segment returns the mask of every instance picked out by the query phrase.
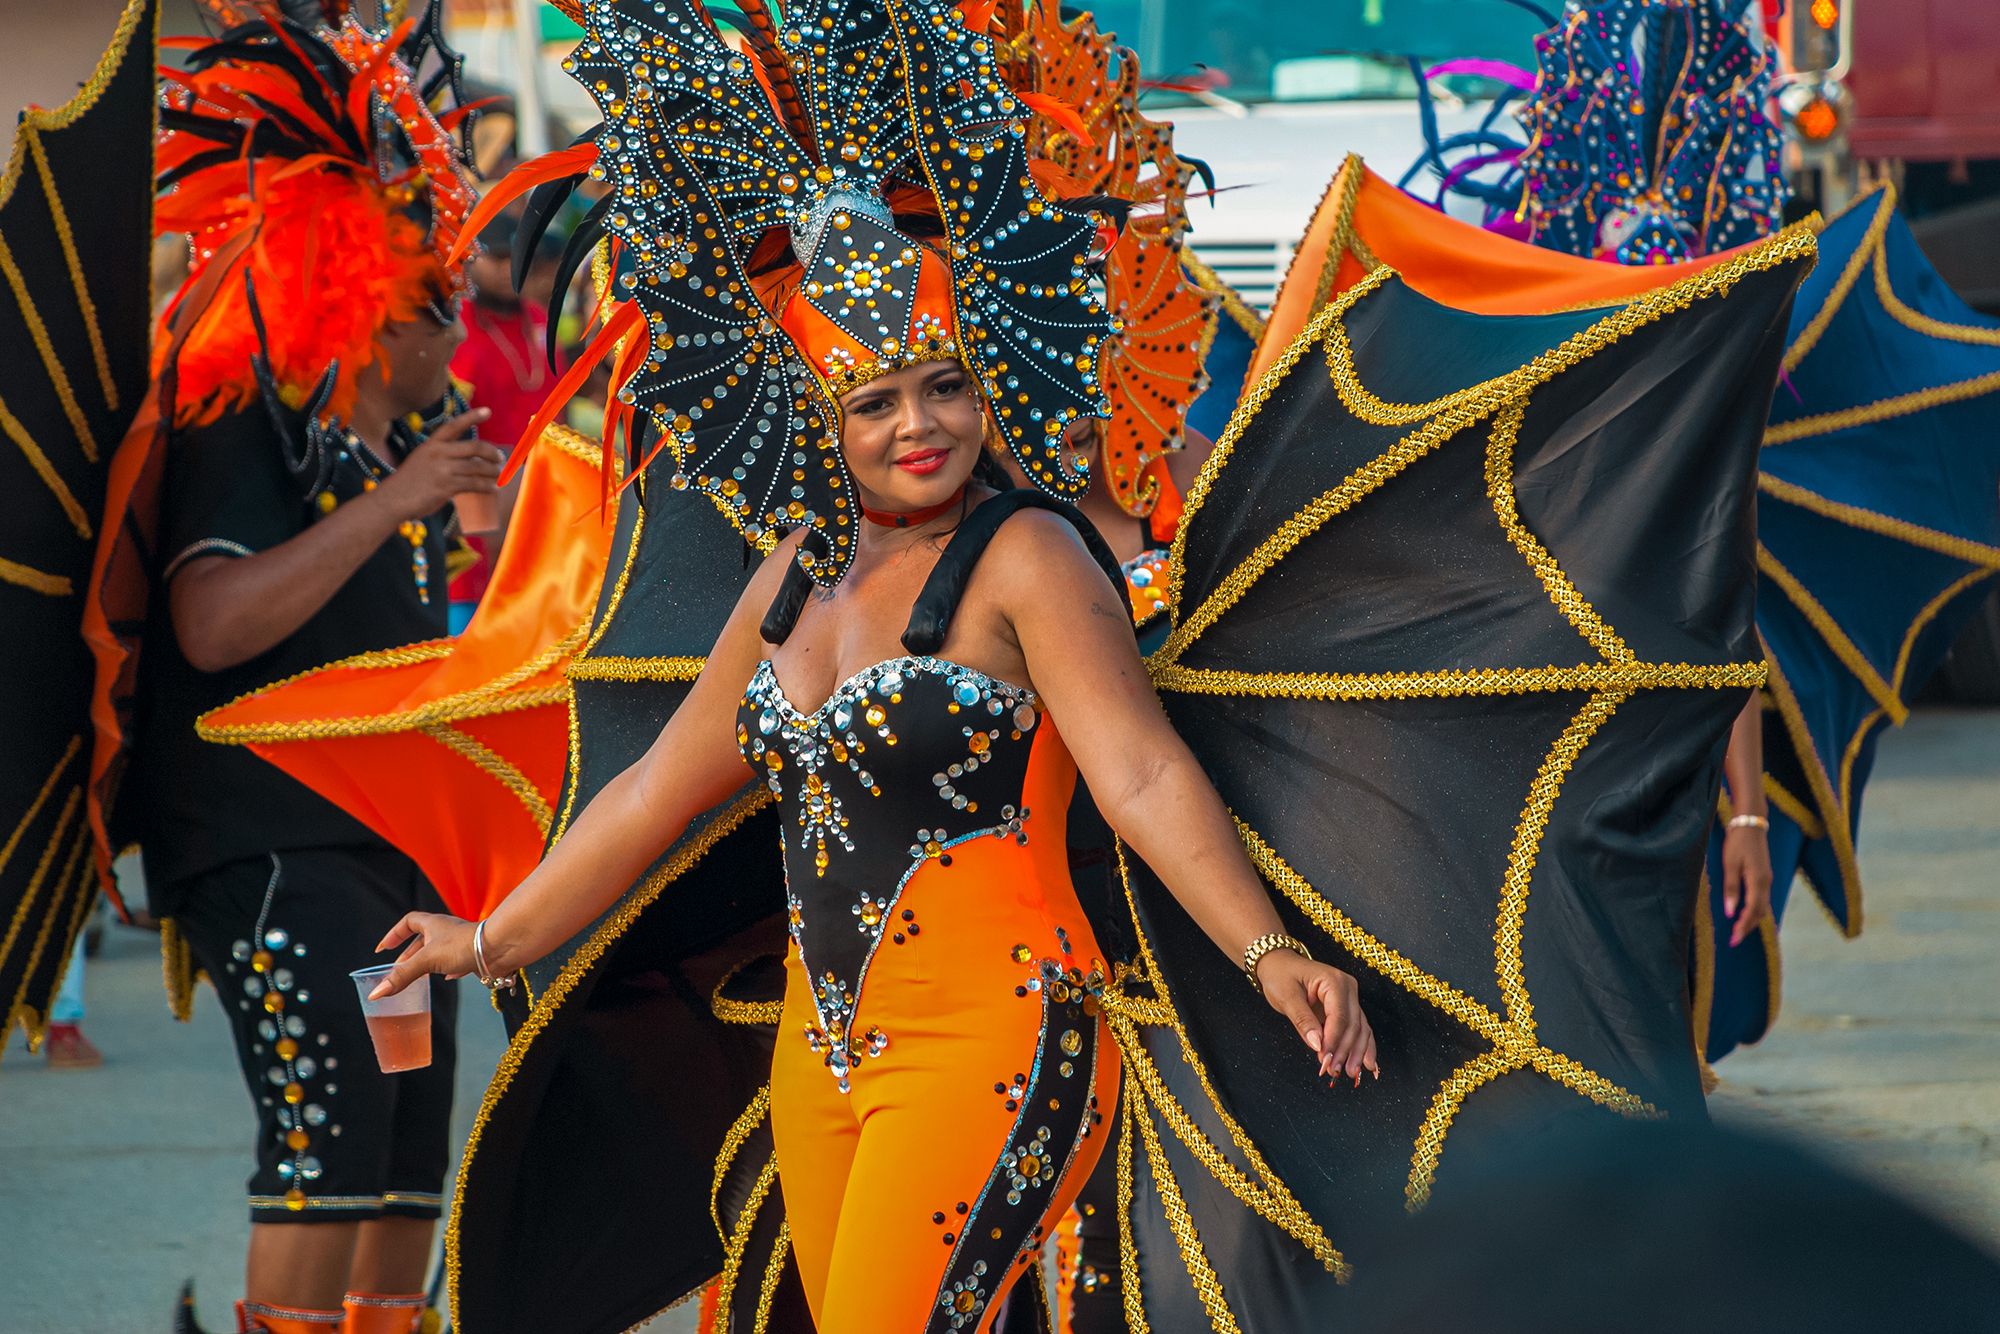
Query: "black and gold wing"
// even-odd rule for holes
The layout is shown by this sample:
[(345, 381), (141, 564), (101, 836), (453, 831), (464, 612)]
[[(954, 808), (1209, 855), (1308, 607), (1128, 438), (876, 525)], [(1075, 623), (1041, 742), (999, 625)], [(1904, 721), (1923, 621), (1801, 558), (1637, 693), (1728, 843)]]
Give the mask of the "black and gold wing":
[(93, 663), (79, 632), (111, 457), (147, 390), (154, 100), (155, 0), (128, 0), (107, 51), (73, 98), (59, 108), (24, 111), (0, 188), (0, 414), (0, 620), (10, 643), (0, 662), (0, 950), (0, 1048), (17, 1022), (37, 1045), (77, 935), (97, 897), (98, 882), (85, 791), (92, 750), (89, 707)]
[[(446, 1248), (456, 1323), (474, 1334), (616, 1334), (699, 1292), (719, 1275), (741, 1330), (810, 1328), (789, 1263), (768, 1124), (768, 1081), (784, 944), (781, 843), (768, 790), (748, 783), (743, 792), (696, 823), (602, 919), (529, 971), (532, 997), (486, 1094), (461, 1164)], [(673, 462), (664, 459), (619, 506), (619, 526), (591, 634), (570, 665), (570, 754), (555, 839), (602, 786), (643, 754), (687, 693), (758, 559), (717, 515), (707, 494), (664, 484)]]
[(1382, 268), (1326, 309), (1245, 398), (1191, 496), (1171, 564), (1176, 625), (1149, 664), (1168, 711), (1229, 804), (1290, 931), (1356, 978), (1380, 1044), (1381, 1080), (1329, 1091), (1292, 1035), (1141, 864), (1127, 866), (1141, 972), (1111, 1004), (1128, 1070), (1116, 1169), (1127, 1245), (1122, 1297), (1133, 1328), (1320, 1328), (1338, 1308), (1337, 1283), (1365, 1267), (1384, 1218), (1451, 1187), (1453, 1162), (1585, 1116), (1703, 1114), (1684, 974), (1703, 849), (1729, 724), (1764, 671), (1753, 622), (1755, 461), (1792, 296), (1815, 252), (1811, 231), (1796, 228), (1713, 268), (1614, 308), (1512, 318), (1469, 314), (1434, 303)]

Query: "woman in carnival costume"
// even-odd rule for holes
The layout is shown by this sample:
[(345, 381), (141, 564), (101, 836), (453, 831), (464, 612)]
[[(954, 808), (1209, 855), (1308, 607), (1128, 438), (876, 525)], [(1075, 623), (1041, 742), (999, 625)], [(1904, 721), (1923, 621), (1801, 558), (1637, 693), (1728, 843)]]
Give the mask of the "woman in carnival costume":
[[(1284, 931), (1215, 794), (1161, 715), (1144, 677), (1115, 564), (1062, 498), (1083, 489), (1062, 441), (1070, 421), (1105, 411), (1097, 361), (1112, 322), (1089, 281), (1097, 222), (1044, 196), (1027, 172), (1022, 102), (995, 73), (993, 43), (939, 4), (891, 3), (774, 31), (764, 59), (731, 51), (698, 6), (594, 8), (575, 62), (607, 110), (591, 170), (612, 183), (604, 224), (634, 260), (627, 319), (610, 331), (648, 344), (616, 390), (675, 457), (671, 486), (702, 491), (773, 558), (753, 577), (687, 697), (644, 760), (598, 793), (537, 871), (482, 924), (414, 913), (383, 942), (406, 948), (385, 992), (431, 970), (498, 981), (559, 946), (603, 910), (698, 817), (762, 774), (782, 817), (792, 947), (770, 1099), (790, 1244), (820, 1330), (975, 1328), (1031, 1261), (1099, 1154), (1119, 1069), (1100, 1003), (1111, 970), (1070, 884), (1062, 823), (1079, 767), (1106, 811), (1288, 1024), (1321, 1074), (1357, 1079), (1377, 1065), (1351, 976), (1321, 963)], [(990, 423), (1038, 488), (994, 495), (970, 482)], [(1157, 806), (1179, 812), (1173, 832), (1141, 816)]]
[[(617, 418), (636, 463), (631, 542), (576, 663), (570, 788), (551, 857), (481, 925), (419, 913), (392, 934), (398, 987), (429, 968), (505, 982), (523, 963), (536, 994), (476, 1128), (454, 1224), (454, 1305), (467, 1329), (620, 1329), (709, 1282), (717, 1320), (778, 1329), (794, 1286), (818, 1328), (981, 1330), (1102, 1145), (1111, 1065), (1128, 1071), (1114, 1168), (1127, 1321), (1171, 1329), (1322, 1317), (1387, 1208), (1428, 1198), (1446, 1142), (1491, 1146), (1584, 1116), (1700, 1113), (1683, 978), (1688, 918), (1727, 725), (1753, 682), (1746, 510), (1752, 449), (1740, 405), (1768, 402), (1778, 348), (1770, 332), (1813, 248), (1796, 232), (1618, 303), (1522, 320), (1441, 308), (1380, 268), (1331, 306), (1261, 376), (1189, 495), (1167, 570), (1174, 625), (1148, 667), (1174, 725), (1232, 798), (1226, 821), (1142, 684), (1112, 573), (1107, 554), (1026, 489), (986, 499), (960, 488), (990, 427), (1038, 488), (1076, 494), (1062, 435), (1098, 398), (1110, 322), (1087, 294), (1097, 224), (1036, 186), (1023, 121), (1052, 112), (1002, 84), (987, 15), (916, 3), (743, 7), (743, 49), (730, 48), (701, 7), (611, 2), (578, 11), (588, 31), (571, 63), (607, 122), (517, 183), (606, 182), (594, 219), (631, 261), (594, 352), (619, 357)], [(1103, 978), (1109, 932), (1075, 904), (1057, 828), (1071, 783), (1058, 726), (1127, 847), (1116, 883), (1139, 965)], [(712, 502), (767, 554), (705, 659), (674, 615), (731, 583), (731, 564), (694, 525)], [(728, 991), (741, 968), (681, 966), (775, 907), (788, 929), (780, 1004)], [(697, 1124), (749, 1065), (705, 1030), (694, 1004), (724, 1026), (776, 1022), (777, 1051), (739, 1115)], [(1342, 982), (1309, 949), (1358, 976), (1369, 1020), (1341, 1004), (1287, 1036), (1268, 1008)], [(1364, 1071), (1381, 1005), (1401, 1054), (1362, 1101), (1330, 1103), (1324, 1076)], [(667, 682), (684, 693), (653, 740), (632, 701)], [(631, 1199), (577, 1172), (603, 1139)], [(788, 888), (757, 867), (750, 835), (782, 842)], [(586, 687), (618, 683), (626, 710), (585, 710)], [(559, 1026), (594, 1063), (542, 1059)], [(1701, 508), (1675, 501), (1693, 475), (1727, 494)], [(608, 975), (642, 945), (681, 962)], [(1611, 948), (1636, 960), (1611, 990), (1596, 973)], [(576, 1210), (615, 1210), (616, 1226), (579, 1235)], [(1321, 1049), (1312, 1075), (1287, 1047), (1309, 1031)], [(1649, 555), (1664, 542), (1703, 558), (1666, 566)]]

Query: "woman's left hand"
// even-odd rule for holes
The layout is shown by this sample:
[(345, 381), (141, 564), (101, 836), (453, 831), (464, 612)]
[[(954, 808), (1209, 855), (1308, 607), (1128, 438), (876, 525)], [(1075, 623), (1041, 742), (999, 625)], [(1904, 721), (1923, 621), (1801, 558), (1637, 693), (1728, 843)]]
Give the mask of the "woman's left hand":
[(1349, 1077), (1358, 1085), (1364, 1069), (1379, 1078), (1374, 1034), (1358, 1001), (1358, 987), (1353, 977), (1344, 971), (1309, 960), (1289, 949), (1274, 949), (1257, 961), (1257, 976), (1267, 1002), (1290, 1022), (1306, 1045), (1319, 1056), (1319, 1072), (1330, 1079)]
[(1771, 893), (1774, 876), (1766, 830), (1752, 825), (1725, 829), (1722, 853), (1724, 874), (1723, 899), (1725, 916), (1733, 922), (1730, 943), (1732, 948), (1741, 944), (1766, 920), (1773, 918)]
[(405, 915), (376, 948), (378, 953), (410, 941), (388, 975), (369, 995), (370, 1000), (395, 995), (425, 973), (439, 973), (451, 981), (474, 972), (473, 923), (445, 914), (415, 912)]

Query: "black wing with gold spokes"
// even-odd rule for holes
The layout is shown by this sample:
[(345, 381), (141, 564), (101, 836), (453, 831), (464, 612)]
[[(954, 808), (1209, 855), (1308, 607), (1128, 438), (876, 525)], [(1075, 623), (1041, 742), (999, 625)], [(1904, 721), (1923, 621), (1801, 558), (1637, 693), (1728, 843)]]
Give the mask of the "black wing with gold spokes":
[(24, 111), (0, 190), (0, 400), (0, 617), (10, 643), (0, 662), (0, 954), (0, 1046), (17, 1021), (37, 1040), (97, 886), (84, 791), (91, 747), (88, 711), (92, 664), (79, 631), (110, 459), (147, 388), (154, 103), (155, 0), (129, 0), (108, 49), (74, 98), (57, 109)]

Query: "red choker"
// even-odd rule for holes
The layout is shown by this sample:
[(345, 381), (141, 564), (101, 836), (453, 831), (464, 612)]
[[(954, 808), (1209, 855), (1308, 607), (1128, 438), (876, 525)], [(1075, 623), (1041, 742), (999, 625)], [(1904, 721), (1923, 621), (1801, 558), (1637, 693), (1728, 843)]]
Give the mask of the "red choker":
[(864, 518), (871, 523), (888, 528), (906, 528), (920, 525), (940, 516), (961, 503), (965, 489), (961, 487), (954, 495), (935, 505), (912, 511), (902, 512), (876, 510), (865, 505), (861, 507)]

